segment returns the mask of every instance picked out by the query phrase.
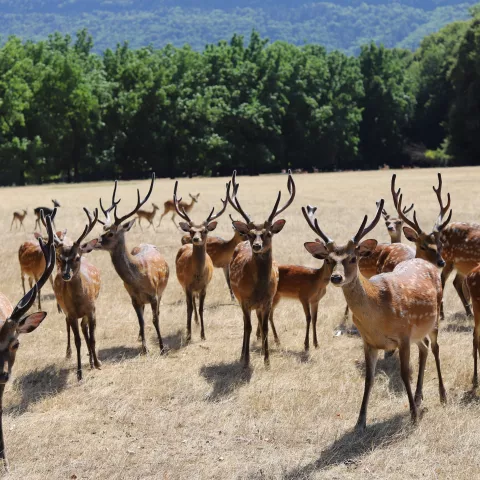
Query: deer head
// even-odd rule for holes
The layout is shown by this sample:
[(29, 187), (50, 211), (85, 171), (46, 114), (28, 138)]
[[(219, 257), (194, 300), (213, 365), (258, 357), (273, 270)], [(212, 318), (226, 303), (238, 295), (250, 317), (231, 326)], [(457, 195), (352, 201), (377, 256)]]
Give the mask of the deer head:
[(185, 232), (189, 233), (192, 241), (193, 245), (204, 245), (206, 241), (209, 232), (213, 231), (217, 226), (216, 219), (222, 215), (226, 209), (227, 203), (228, 190), (230, 186), (230, 183), (227, 184), (227, 195), (225, 200), (221, 200), (222, 204), (221, 210), (216, 214), (214, 214), (214, 206), (212, 209), (206, 220), (200, 224), (195, 224), (190, 218), (183, 207), (180, 205), (182, 199), (177, 197), (178, 180), (175, 182), (173, 200), (176, 212), (184, 221), (179, 223), (180, 228)]
[(373, 239), (361, 241), (378, 223), (381, 217), (384, 204), (384, 199), (377, 203), (377, 212), (372, 222), (367, 227), (368, 215), (365, 216), (360, 227), (355, 236), (344, 245), (339, 246), (321, 230), (318, 221), (314, 216), (315, 211), (315, 207), (302, 207), (303, 214), (309, 226), (320, 238), (313, 242), (306, 242), (304, 245), (306, 249), (313, 257), (323, 260), (329, 265), (332, 270), (330, 279), (333, 285), (341, 287), (350, 283), (357, 278), (359, 272), (358, 267), (358, 259), (361, 257), (366, 257), (371, 255), (377, 246), (377, 241)]
[[(145, 204), (152, 193), (155, 179), (155, 175), (153, 172), (150, 187), (147, 194), (142, 201), (140, 198), (140, 192), (137, 188), (137, 203), (134, 209), (125, 215), (120, 217), (117, 216), (117, 209), (121, 199), (116, 200), (117, 181), (115, 181), (111, 204), (106, 210), (103, 206), (101, 198), (99, 199), (101, 209), (105, 217), (105, 221), (99, 220), (97, 221), (104, 226), (104, 233), (98, 238), (94, 248), (100, 250), (113, 251), (119, 241), (124, 238), (124, 234), (130, 230), (135, 222), (135, 218), (127, 221), (129, 218), (136, 214), (139, 209)], [(111, 214), (112, 210), (114, 214), (114, 219), (111, 218)]]
[[(445, 217), (450, 208), (451, 202), (450, 194), (447, 192), (447, 205), (444, 206), (442, 198), (442, 178), (440, 173), (438, 173), (438, 187), (433, 186), (433, 189), (436, 194), (440, 208), (440, 212), (433, 229), (429, 234), (423, 231), (419, 224), (415, 210), (413, 214), (413, 221), (409, 220), (404, 214), (401, 207), (403, 196), (400, 192), (400, 188), (396, 193), (392, 188), (392, 193), (397, 199), (396, 203), (399, 216), (407, 226), (403, 227), (404, 234), (408, 240), (416, 244), (417, 257), (425, 260), (442, 268), (445, 264), (442, 254), (443, 244), (441, 240), (441, 232), (451, 220), (453, 211), (451, 209), (446, 219)], [(392, 177), (392, 185), (395, 183), (395, 173)]]
[(274, 221), (276, 217), (290, 206), (295, 198), (296, 190), (295, 184), (291, 175), (291, 170), (289, 170), (287, 185), (290, 196), (288, 200), (282, 208), (278, 209), (281, 198), (281, 192), (279, 191), (274, 207), (268, 219), (261, 224), (255, 224), (241, 206), (237, 196), (239, 185), (236, 181), (236, 171), (233, 172), (232, 179), (232, 195), (230, 195), (230, 184), (227, 184), (227, 197), (229, 202), (236, 211), (244, 218), (245, 222), (239, 221), (232, 221), (233, 226), (238, 232), (246, 237), (250, 243), (253, 254), (259, 254), (264, 253), (270, 250), (273, 235), (279, 233), (283, 228), (286, 222), (282, 219)]
[(55, 199), (53, 199), (51, 200), (54, 206), (54, 208), (61, 207), (60, 203)]

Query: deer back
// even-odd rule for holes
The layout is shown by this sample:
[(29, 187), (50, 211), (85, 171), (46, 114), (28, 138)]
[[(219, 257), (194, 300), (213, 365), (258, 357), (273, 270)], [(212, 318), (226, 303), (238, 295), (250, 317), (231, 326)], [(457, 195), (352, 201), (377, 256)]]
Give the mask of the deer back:
[(461, 273), (466, 274), (480, 262), (480, 225), (472, 223), (455, 222), (448, 225), (442, 232), (440, 238), (443, 245), (442, 254), (446, 262), (453, 262), (455, 266)]
[(22, 244), (19, 248), (18, 255), (20, 265), (22, 273), (32, 277), (40, 278), (41, 275), (45, 269), (45, 259), (38, 242), (28, 241)]

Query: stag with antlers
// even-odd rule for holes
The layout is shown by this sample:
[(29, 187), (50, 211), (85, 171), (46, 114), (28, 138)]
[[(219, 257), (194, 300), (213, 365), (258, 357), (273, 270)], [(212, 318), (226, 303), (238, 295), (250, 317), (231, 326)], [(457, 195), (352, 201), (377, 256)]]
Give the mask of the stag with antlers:
[(10, 378), (16, 357), (17, 352), (20, 344), (18, 340), (19, 335), (29, 333), (35, 330), (42, 322), (45, 318), (47, 314), (41, 311), (27, 315), (28, 310), (32, 307), (41, 288), (50, 276), (53, 270), (55, 262), (55, 255), (52, 222), (49, 215), (46, 220), (48, 240), (45, 245), (40, 237), (39, 243), (44, 256), (45, 268), (41, 276), (35, 284), (24, 296), (18, 303), (14, 309), (5, 294), (0, 293), (0, 363), (1, 367), (0, 374), (0, 459), (2, 459), (6, 468), (8, 469), (8, 464), (6, 455), (3, 431), (3, 421), (2, 417), (3, 407), (3, 396), (6, 384)]
[[(137, 204), (132, 211), (121, 217), (117, 217), (117, 210), (120, 199), (116, 200), (117, 181), (115, 184), (112, 197), (112, 204), (105, 210), (100, 199), (100, 205), (106, 221), (98, 220), (104, 227), (104, 233), (98, 238), (94, 249), (109, 251), (114, 268), (123, 281), (126, 289), (131, 298), (132, 304), (138, 318), (139, 326), (139, 335), (142, 345), (142, 353), (147, 354), (144, 324), (144, 308), (146, 304), (150, 304), (152, 309), (153, 321), (159, 342), (160, 352), (164, 351), (159, 322), (160, 310), (160, 304), (163, 292), (167, 286), (169, 275), (169, 268), (167, 262), (154, 245), (146, 244), (141, 244), (130, 251), (127, 249), (125, 235), (133, 226), (135, 219), (127, 220), (138, 212), (141, 206), (145, 204), (152, 192), (156, 175), (152, 174), (152, 178), (149, 191), (142, 201), (140, 197), (140, 191), (137, 189)], [(110, 215), (113, 210), (114, 219), (112, 220)]]
[[(183, 221), (179, 223), (180, 228), (185, 232), (189, 233), (192, 243), (183, 245), (179, 250), (176, 257), (176, 269), (177, 277), (186, 295), (187, 309), (187, 331), (186, 340), (188, 343), (191, 339), (191, 326), (192, 314), (195, 309), (195, 317), (197, 318), (195, 295), (199, 296), (199, 312), (201, 331), (201, 339), (205, 341), (204, 320), (203, 315), (205, 298), (208, 285), (210, 283), (213, 273), (213, 263), (207, 252), (207, 241), (208, 233), (214, 230), (217, 226), (217, 220), (224, 212), (227, 205), (227, 196), (222, 202), (222, 207), (218, 213), (214, 214), (214, 206), (204, 222), (197, 224), (192, 221), (186, 212), (181, 206), (181, 200), (177, 196), (178, 180), (174, 188), (173, 202), (177, 213)], [(230, 184), (227, 184), (227, 191), (228, 191)]]
[(87, 243), (82, 243), (97, 223), (98, 217), (98, 209), (95, 209), (93, 218), (88, 209), (83, 208), (89, 220), (81, 235), (71, 244), (66, 244), (63, 239), (54, 234), (57, 258), (57, 273), (54, 283), (54, 289), (57, 301), (66, 316), (68, 338), (67, 351), (67, 358), (71, 357), (70, 330), (73, 330), (74, 339), (77, 355), (77, 379), (82, 380), (81, 342), (78, 319), (81, 318), (81, 327), (88, 351), (90, 367), (100, 369), (102, 363), (97, 359), (96, 346), (96, 312), (95, 303), (99, 295), (101, 282), (99, 270), (84, 257), (85, 254), (91, 252), (97, 243), (97, 238)]
[(235, 250), (230, 265), (230, 280), (233, 291), (242, 308), (244, 324), (244, 332), (241, 358), (247, 368), (250, 360), (251, 310), (255, 310), (261, 326), (261, 338), (265, 364), (269, 365), (268, 332), (268, 324), (273, 301), (277, 290), (279, 274), (277, 264), (273, 261), (272, 244), (272, 238), (282, 230), (286, 222), (282, 219), (276, 221), (275, 218), (288, 208), (294, 200), (296, 191), (293, 179), (289, 170), (287, 183), (290, 197), (283, 207), (279, 208), (281, 197), (280, 191), (273, 209), (266, 221), (258, 224), (254, 223), (240, 205), (238, 198), (239, 185), (236, 181), (236, 172), (234, 171), (232, 177), (232, 195), (229, 187), (227, 191), (227, 198), (232, 207), (242, 216), (245, 221), (233, 221), (233, 227), (249, 240), (239, 244)]
[[(397, 266), (393, 272), (376, 275), (370, 279), (363, 277), (358, 268), (358, 259), (372, 254), (378, 244), (376, 240), (362, 240), (376, 225), (380, 219), (384, 203), (382, 199), (378, 205), (376, 216), (367, 227), (368, 217), (365, 216), (356, 235), (344, 245), (338, 245), (321, 230), (317, 219), (313, 220), (308, 214), (306, 208), (302, 209), (305, 219), (312, 230), (321, 238), (314, 242), (305, 242), (305, 247), (312, 256), (332, 264), (331, 282), (335, 286), (342, 288), (345, 298), (353, 314), (354, 321), (363, 339), (366, 366), (365, 387), (362, 404), (356, 428), (360, 430), (365, 430), (368, 401), (374, 379), (375, 369), (379, 349), (390, 350), (399, 349), (400, 356), (401, 374), (409, 400), (412, 421), (417, 421), (419, 408), (423, 398), (423, 379), (428, 350), (426, 336), (430, 337), (431, 345), (435, 358), (439, 382), (440, 402), (446, 402), (446, 393), (442, 379), (437, 338), (442, 289), (439, 272), (435, 266), (419, 258), (406, 261)], [(412, 393), (409, 376), (411, 343), (417, 343), (419, 350), (419, 371), (415, 397)]]

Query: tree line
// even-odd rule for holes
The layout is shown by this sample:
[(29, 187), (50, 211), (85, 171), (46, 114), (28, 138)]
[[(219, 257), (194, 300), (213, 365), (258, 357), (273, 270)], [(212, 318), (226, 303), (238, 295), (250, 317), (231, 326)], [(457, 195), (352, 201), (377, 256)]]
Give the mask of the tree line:
[(368, 44), (354, 57), (316, 45), (295, 46), (284, 42), (269, 43), (254, 31), (247, 41), (238, 35), (195, 52), (190, 46), (131, 49), (126, 42), (99, 55), (93, 52), (93, 39), (84, 29), (75, 38), (57, 33), (43, 41), (33, 42), (10, 37), (0, 49), (0, 183), (15, 184), (145, 177), (153, 169), (158, 176), (229, 175), (233, 168), (252, 175), (290, 168), (311, 171), (377, 168), (387, 163), (390, 167), (476, 164), (480, 150), (480, 20), (473, 9), (470, 21), (452, 23), (437, 33), (426, 36), (417, 52)]

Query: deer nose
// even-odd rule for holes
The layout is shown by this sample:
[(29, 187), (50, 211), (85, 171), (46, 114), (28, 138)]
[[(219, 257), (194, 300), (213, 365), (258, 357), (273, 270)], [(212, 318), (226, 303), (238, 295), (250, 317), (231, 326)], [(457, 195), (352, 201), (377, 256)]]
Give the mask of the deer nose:
[(62, 276), (63, 280), (65, 281), (69, 281), (71, 278), (71, 274), (69, 272), (65, 272)]
[(196, 244), (200, 243), (200, 238), (195, 236), (192, 241), (194, 241), (192, 242)]
[(9, 378), (9, 373), (7, 372), (4, 372), (0, 373), (0, 384), (4, 384), (8, 382)]
[(445, 261), (443, 259), (439, 259), (438, 261), (437, 259), (437, 266), (440, 267), (444, 267), (445, 265)]
[(389, 226), (387, 227), (388, 231), (395, 231), (395, 227), (393, 226)]
[(252, 246), (252, 248), (255, 252), (259, 252), (260, 251), (262, 247), (261, 244), (257, 243), (254, 243)]
[(333, 274), (331, 277), (331, 282), (334, 284), (340, 284), (342, 282), (343, 278), (341, 275), (337, 274)]

